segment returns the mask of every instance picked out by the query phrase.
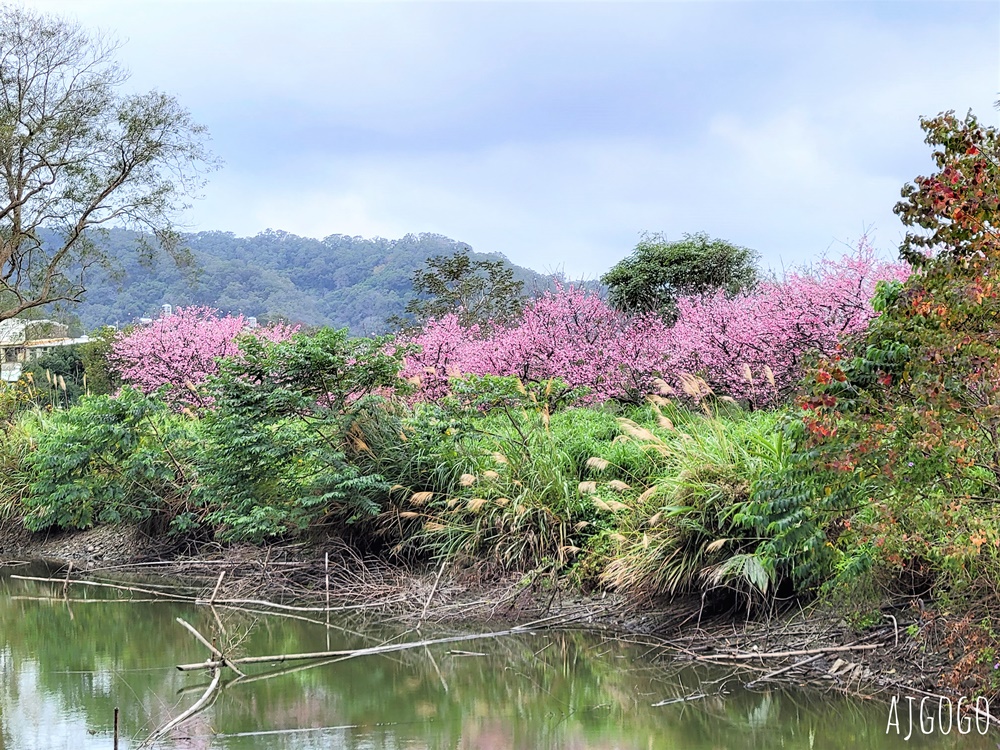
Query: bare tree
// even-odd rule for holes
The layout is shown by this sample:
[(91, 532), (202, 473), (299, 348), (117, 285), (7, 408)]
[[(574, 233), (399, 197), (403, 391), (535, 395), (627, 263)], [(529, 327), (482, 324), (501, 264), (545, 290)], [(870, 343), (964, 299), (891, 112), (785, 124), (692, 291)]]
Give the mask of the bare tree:
[(152, 234), (154, 242), (140, 240), (136, 250), (148, 257), (157, 243), (179, 260), (183, 258), (171, 218), (204, 183), (204, 173), (218, 165), (205, 146), (207, 133), (173, 97), (156, 91), (136, 95), (122, 91), (129, 74), (114, 60), (118, 42), (103, 35), (90, 35), (75, 23), (15, 6), (0, 6), (0, 277), (0, 321), (55, 301), (79, 301), (85, 291), (84, 280), (87, 270), (97, 264), (113, 269), (117, 263), (101, 251), (94, 237), (103, 228), (120, 225)]

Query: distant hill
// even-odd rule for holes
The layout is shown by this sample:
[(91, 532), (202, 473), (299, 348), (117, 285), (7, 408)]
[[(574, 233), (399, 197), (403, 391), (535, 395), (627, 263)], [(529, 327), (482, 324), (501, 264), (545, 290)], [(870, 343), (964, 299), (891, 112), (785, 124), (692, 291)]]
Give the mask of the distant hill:
[[(194, 271), (181, 271), (165, 256), (147, 265), (140, 263), (129, 249), (138, 235), (124, 230), (111, 230), (107, 238), (100, 241), (114, 257), (121, 258), (125, 272), (121, 280), (113, 280), (98, 270), (88, 275), (86, 300), (67, 309), (87, 331), (104, 324), (124, 324), (142, 316), (156, 317), (162, 304), (178, 306), (205, 305), (266, 320), (280, 318), (309, 325), (347, 326), (356, 336), (384, 332), (386, 318), (401, 313), (412, 292), (411, 275), (429, 256), (450, 254), (470, 246), (437, 234), (410, 234), (395, 240), (334, 235), (318, 240), (270, 230), (246, 239), (222, 232), (203, 232), (184, 236), (184, 244), (190, 248), (195, 261)], [(551, 278), (509, 263), (503, 255), (471, 253), (474, 258), (504, 259), (529, 293), (552, 287)]]

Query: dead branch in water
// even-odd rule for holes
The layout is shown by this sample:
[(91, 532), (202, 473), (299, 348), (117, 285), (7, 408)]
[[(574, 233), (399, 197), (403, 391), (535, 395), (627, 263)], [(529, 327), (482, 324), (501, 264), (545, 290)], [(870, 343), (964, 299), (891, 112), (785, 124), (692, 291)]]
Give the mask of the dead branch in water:
[(221, 666), (213, 669), (213, 677), (211, 683), (198, 701), (185, 711), (152, 733), (140, 746), (147, 746), (198, 713), (206, 707), (214, 696), (221, 680)]
[[(456, 643), (489, 638), (497, 638), (528, 633), (532, 624), (529, 624), (502, 631), (458, 636), (436, 639), (430, 639), (412, 642), (390, 644), (362, 649), (272, 655), (266, 656), (244, 657), (232, 660), (233, 663), (242, 665), (247, 664), (280, 663), (290, 661), (327, 659), (337, 657), (353, 658), (370, 655), (382, 654), (447, 643)], [(222, 661), (210, 659), (201, 663), (176, 665), (179, 671), (194, 671), (207, 668), (216, 668), (222, 666)]]
[(787, 666), (771, 672), (763, 676), (746, 683), (745, 687), (749, 688), (760, 682), (771, 679), (794, 669), (808, 664), (818, 660), (826, 655), (826, 651), (821, 652)]
[(241, 676), (245, 676), (215, 645), (210, 642), (192, 626), (181, 618), (177, 617), (176, 621), (188, 630), (198, 640), (209, 649), (210, 653), (223, 664), (228, 667)]
[(741, 653), (733, 654), (719, 654), (697, 655), (692, 658), (701, 661), (735, 661), (755, 659), (774, 659), (808, 655), (861, 650), (868, 650), (879, 648), (881, 644), (853, 644), (845, 646), (835, 646), (811, 649), (785, 651), (781, 652)]
[(78, 579), (59, 579), (42, 577), (10, 575), (11, 579), (61, 584), (62, 585), (75, 584), (144, 594), (157, 596), (166, 599), (191, 602), (196, 601), (194, 597), (157, 590), (133, 586), (128, 586)]

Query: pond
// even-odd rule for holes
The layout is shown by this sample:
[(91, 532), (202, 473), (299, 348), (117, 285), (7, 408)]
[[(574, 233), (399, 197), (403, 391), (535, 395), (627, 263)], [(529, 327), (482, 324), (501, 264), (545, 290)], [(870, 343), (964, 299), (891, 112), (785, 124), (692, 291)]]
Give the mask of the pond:
[[(370, 655), (317, 666), (311, 662), (247, 665), (248, 679), (227, 684), (213, 704), (154, 745), (163, 748), (395, 749), (399, 748), (508, 750), (512, 748), (737, 750), (745, 748), (997, 748), (997, 737), (958, 733), (922, 735), (918, 726), (909, 740), (905, 703), (899, 708), (900, 732), (887, 732), (889, 706), (828, 693), (776, 688), (747, 690), (730, 674), (652, 658), (645, 647), (582, 631), (539, 631)], [(45, 567), (0, 568), (0, 750), (111, 749), (114, 708), (121, 709), (121, 748), (136, 748), (154, 731), (197, 701), (209, 683), (208, 671), (180, 672), (175, 665), (205, 661), (208, 652), (175, 619), (181, 617), (201, 632), (226, 642), (237, 654), (258, 655), (366, 648), (384, 643), (454, 636), (456, 631), (424, 628), (419, 634), (391, 621), (372, 622), (359, 617), (339, 618), (330, 629), (316, 623), (166, 601), (115, 601), (123, 592), (72, 586), (65, 602), (61, 584), (15, 579), (11, 575), (47, 575)]]

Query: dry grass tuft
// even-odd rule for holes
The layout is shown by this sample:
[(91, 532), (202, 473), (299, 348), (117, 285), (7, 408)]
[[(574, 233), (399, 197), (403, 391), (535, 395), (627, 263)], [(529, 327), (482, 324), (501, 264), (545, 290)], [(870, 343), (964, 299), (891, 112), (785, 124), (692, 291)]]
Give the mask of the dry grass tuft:
[(645, 503), (655, 495), (659, 489), (660, 489), (658, 485), (653, 485), (647, 489), (638, 497), (637, 502), (639, 504)]
[(469, 511), (478, 512), (488, 501), (484, 498), (473, 498), (468, 501), (466, 506)]
[(586, 462), (586, 466), (591, 469), (597, 471), (603, 471), (610, 466), (610, 462), (605, 459), (598, 457), (589, 457)]

